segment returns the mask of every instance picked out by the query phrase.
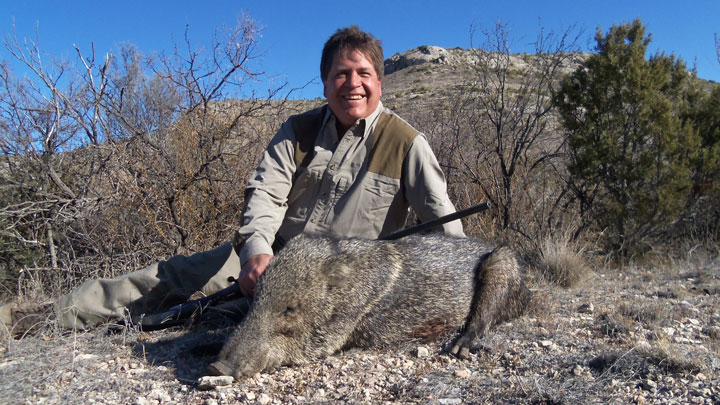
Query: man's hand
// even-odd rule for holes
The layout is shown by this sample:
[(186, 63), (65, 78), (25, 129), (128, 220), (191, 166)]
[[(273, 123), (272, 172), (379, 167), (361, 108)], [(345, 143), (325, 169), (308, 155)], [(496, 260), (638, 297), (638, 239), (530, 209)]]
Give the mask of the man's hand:
[(259, 277), (265, 270), (274, 256), (266, 254), (259, 254), (249, 258), (243, 265), (239, 276), (236, 281), (240, 287), (242, 294), (247, 297), (251, 297), (254, 296), (255, 290), (255, 286)]

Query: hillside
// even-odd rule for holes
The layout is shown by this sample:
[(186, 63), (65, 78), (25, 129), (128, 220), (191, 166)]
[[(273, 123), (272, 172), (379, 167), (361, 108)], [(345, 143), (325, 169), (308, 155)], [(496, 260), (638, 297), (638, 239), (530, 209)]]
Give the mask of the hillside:
[[(385, 61), (385, 78), (383, 82), (383, 102), (390, 108), (396, 110), (401, 114), (416, 114), (418, 108), (427, 109), (457, 96), (464, 86), (472, 84), (477, 78), (476, 68), (480, 62), (479, 50), (457, 48), (447, 49), (435, 46), (422, 46), (394, 55)], [(515, 72), (523, 72), (532, 68), (535, 56), (527, 54), (509, 54), (509, 68)], [(589, 54), (578, 54), (571, 57), (569, 63), (563, 65), (561, 69), (562, 73), (568, 73), (576, 69), (578, 65)], [(521, 83), (522, 76), (510, 74), (508, 78), (508, 88), (517, 88)]]

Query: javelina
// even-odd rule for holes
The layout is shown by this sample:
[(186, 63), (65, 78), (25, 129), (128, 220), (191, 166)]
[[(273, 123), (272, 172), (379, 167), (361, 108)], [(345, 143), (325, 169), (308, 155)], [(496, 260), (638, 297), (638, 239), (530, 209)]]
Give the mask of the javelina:
[(450, 348), (450, 353), (463, 357), (494, 324), (518, 315), (526, 304), (530, 294), (523, 282), (520, 268), (513, 252), (505, 247), (494, 249), (489, 245), (476, 240), (439, 236), (411, 236), (397, 241), (381, 241), (300, 236), (290, 241), (261, 276), (257, 286), (255, 299), (248, 314), (221, 350), (217, 361), (210, 365), (210, 371), (217, 375), (249, 376), (284, 365), (304, 364), (324, 357), (344, 348), (382, 346), (415, 338), (426, 338), (465, 327)]

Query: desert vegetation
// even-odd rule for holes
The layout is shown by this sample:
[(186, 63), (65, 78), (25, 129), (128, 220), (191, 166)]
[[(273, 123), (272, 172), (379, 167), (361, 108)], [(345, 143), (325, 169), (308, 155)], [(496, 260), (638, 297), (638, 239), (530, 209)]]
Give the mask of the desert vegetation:
[[(128, 43), (115, 55), (77, 48), (75, 61), (56, 60), (43, 54), (36, 40), (5, 37), (6, 53), (31, 72), (23, 77), (15, 77), (8, 62), (0, 68), (0, 107), (2, 166), (0, 222), (0, 269), (4, 296), (18, 295), (39, 287), (38, 293), (56, 295), (89, 277), (114, 276), (166, 255), (209, 249), (227, 240), (236, 226), (243, 201), (244, 184), (270, 136), (288, 112), (282, 86), (261, 94), (250, 88), (260, 75), (252, 69), (257, 50), (255, 25), (246, 19), (232, 29), (218, 30), (215, 44), (196, 46), (187, 41), (177, 45), (173, 53), (145, 57)], [(304, 103), (295, 103), (295, 108), (305, 108)]]

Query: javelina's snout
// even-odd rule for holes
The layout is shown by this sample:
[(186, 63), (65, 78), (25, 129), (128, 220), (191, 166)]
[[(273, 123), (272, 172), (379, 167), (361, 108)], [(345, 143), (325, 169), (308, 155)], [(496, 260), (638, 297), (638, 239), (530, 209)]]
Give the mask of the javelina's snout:
[(218, 356), (217, 360), (209, 365), (209, 370), (212, 375), (226, 375), (235, 377), (237, 379), (254, 375), (266, 368), (269, 361), (269, 357), (271, 349), (266, 339), (266, 334), (262, 331), (252, 325), (252, 319), (246, 319), (240, 325), (235, 333), (225, 345)]

